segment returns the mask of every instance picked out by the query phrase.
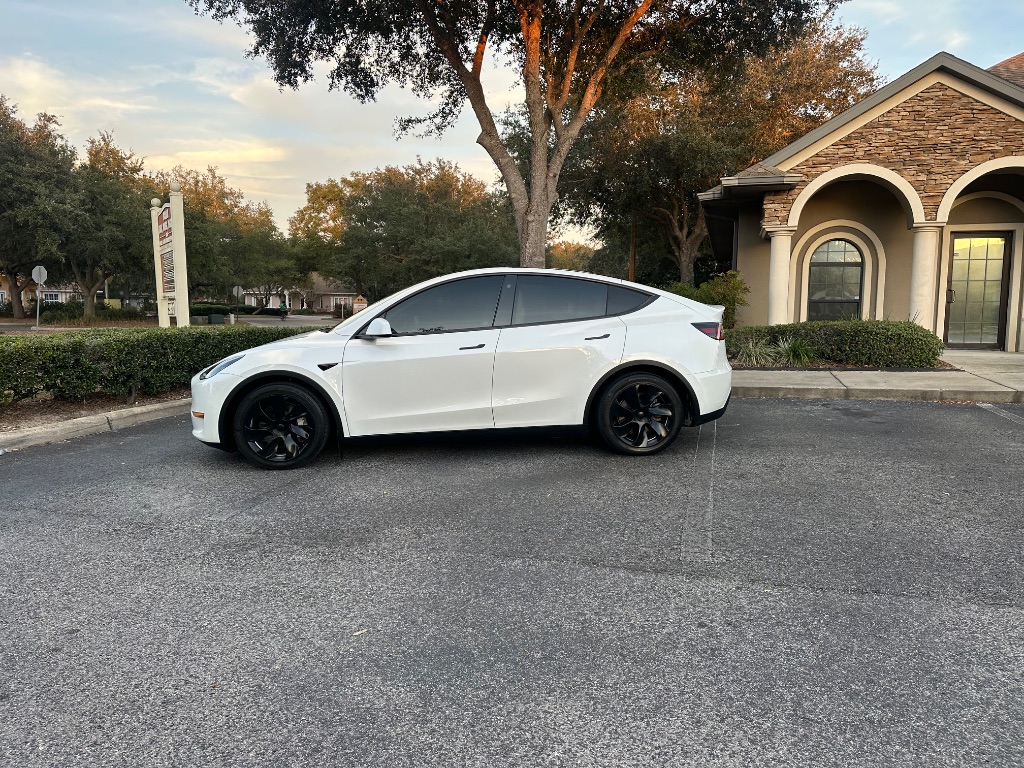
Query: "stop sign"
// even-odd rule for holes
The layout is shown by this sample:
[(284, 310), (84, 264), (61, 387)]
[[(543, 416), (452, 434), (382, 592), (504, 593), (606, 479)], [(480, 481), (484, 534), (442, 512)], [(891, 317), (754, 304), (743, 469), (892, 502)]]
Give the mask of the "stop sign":
[(41, 265), (37, 265), (32, 271), (32, 280), (38, 285), (46, 284), (47, 276), (47, 271), (45, 267)]

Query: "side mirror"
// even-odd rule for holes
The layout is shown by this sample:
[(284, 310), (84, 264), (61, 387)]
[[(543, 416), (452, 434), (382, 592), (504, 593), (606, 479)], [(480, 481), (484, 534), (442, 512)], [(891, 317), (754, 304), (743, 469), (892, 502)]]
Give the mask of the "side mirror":
[(371, 321), (363, 335), (368, 338), (387, 337), (392, 336), (393, 332), (389, 322), (385, 318), (378, 317)]

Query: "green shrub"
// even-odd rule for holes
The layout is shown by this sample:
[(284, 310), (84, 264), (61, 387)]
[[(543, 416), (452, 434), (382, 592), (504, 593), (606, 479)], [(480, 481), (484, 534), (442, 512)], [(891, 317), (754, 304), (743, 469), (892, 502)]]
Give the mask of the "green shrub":
[(780, 339), (771, 345), (771, 350), (778, 364), (793, 367), (805, 367), (816, 361), (816, 352), (803, 339), (786, 336)]
[(208, 316), (212, 314), (219, 314), (226, 315), (232, 312), (232, 308), (225, 305), (205, 303), (195, 303), (190, 308), (190, 316)]
[(311, 316), (316, 314), (315, 310), (308, 308), (302, 308), (298, 309), (291, 310), (291, 314), (302, 316)]
[(346, 316), (346, 311), (344, 303), (340, 303), (335, 306), (332, 311), (332, 317), (338, 319), (344, 319)]
[(734, 359), (741, 365), (748, 367), (769, 367), (778, 364), (774, 348), (766, 339), (758, 338), (748, 338), (739, 343), (735, 350)]
[(844, 321), (818, 321), (770, 326), (754, 326), (727, 330), (725, 334), (727, 350), (739, 352), (754, 342), (776, 345), (786, 338), (802, 341), (820, 361), (883, 368), (934, 368), (938, 363), (943, 347), (942, 341), (931, 332), (909, 321), (848, 320)]
[[(40, 316), (40, 322), (44, 325), (82, 325), (84, 316), (84, 305), (79, 301), (72, 299), (64, 303), (56, 302), (44, 303)], [(130, 306), (115, 308), (101, 301), (97, 302), (95, 319), (105, 321), (135, 321), (142, 320), (144, 315), (138, 308)]]
[(58, 399), (79, 399), (96, 392), (129, 396), (136, 393), (157, 394), (186, 385), (198, 371), (231, 354), (314, 329), (306, 328), (236, 326), (138, 329), (100, 329), (35, 336), (25, 335), (0, 337), (0, 400), (5, 402), (47, 393)]
[(750, 292), (745, 282), (737, 271), (728, 271), (717, 275), (697, 288), (683, 283), (673, 283), (666, 290), (708, 305), (720, 305), (725, 307), (723, 319), (723, 324), (726, 329), (732, 329), (735, 325), (737, 307), (747, 306), (746, 295)]

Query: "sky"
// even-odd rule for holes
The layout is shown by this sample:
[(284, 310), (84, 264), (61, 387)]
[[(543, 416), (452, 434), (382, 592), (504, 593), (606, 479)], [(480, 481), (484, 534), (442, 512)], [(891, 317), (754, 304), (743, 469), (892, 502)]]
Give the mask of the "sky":
[[(251, 40), (240, 27), (196, 16), (184, 0), (153, 0), (145, 3), (109, 0), (0, 0), (0, 91), (16, 105), (23, 120), (43, 111), (59, 116), (65, 134), (79, 149), (101, 130), (112, 132), (116, 143), (145, 158), (147, 169), (164, 169), (179, 165), (202, 170), (211, 164), (250, 200), (267, 200), (283, 229), (292, 213), (305, 203), (305, 184), (385, 166), (443, 157), (487, 182), (495, 181), (498, 175), (484, 150), (474, 143), (478, 130), (469, 110), (442, 138), (395, 137), (395, 117), (426, 114), (429, 107), (406, 91), (390, 87), (373, 103), (362, 105), (340, 91), (329, 92), (324, 75), (297, 90), (279, 90), (265, 61), (245, 57)], [(841, 21), (867, 29), (866, 54), (888, 80), (894, 79), (942, 49), (984, 68), (1023, 51), (1024, 4), (1017, 0), (850, 0), (839, 7)], [(516, 98), (515, 76), (506, 70), (491, 69), (486, 84), (493, 109), (500, 110)]]

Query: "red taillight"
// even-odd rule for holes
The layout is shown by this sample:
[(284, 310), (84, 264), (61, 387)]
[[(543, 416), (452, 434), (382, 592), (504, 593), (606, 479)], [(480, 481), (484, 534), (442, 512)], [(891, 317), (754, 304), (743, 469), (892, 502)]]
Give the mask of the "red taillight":
[(724, 340), (723, 329), (722, 323), (708, 322), (696, 322), (691, 324), (698, 330), (710, 338), (716, 340)]

